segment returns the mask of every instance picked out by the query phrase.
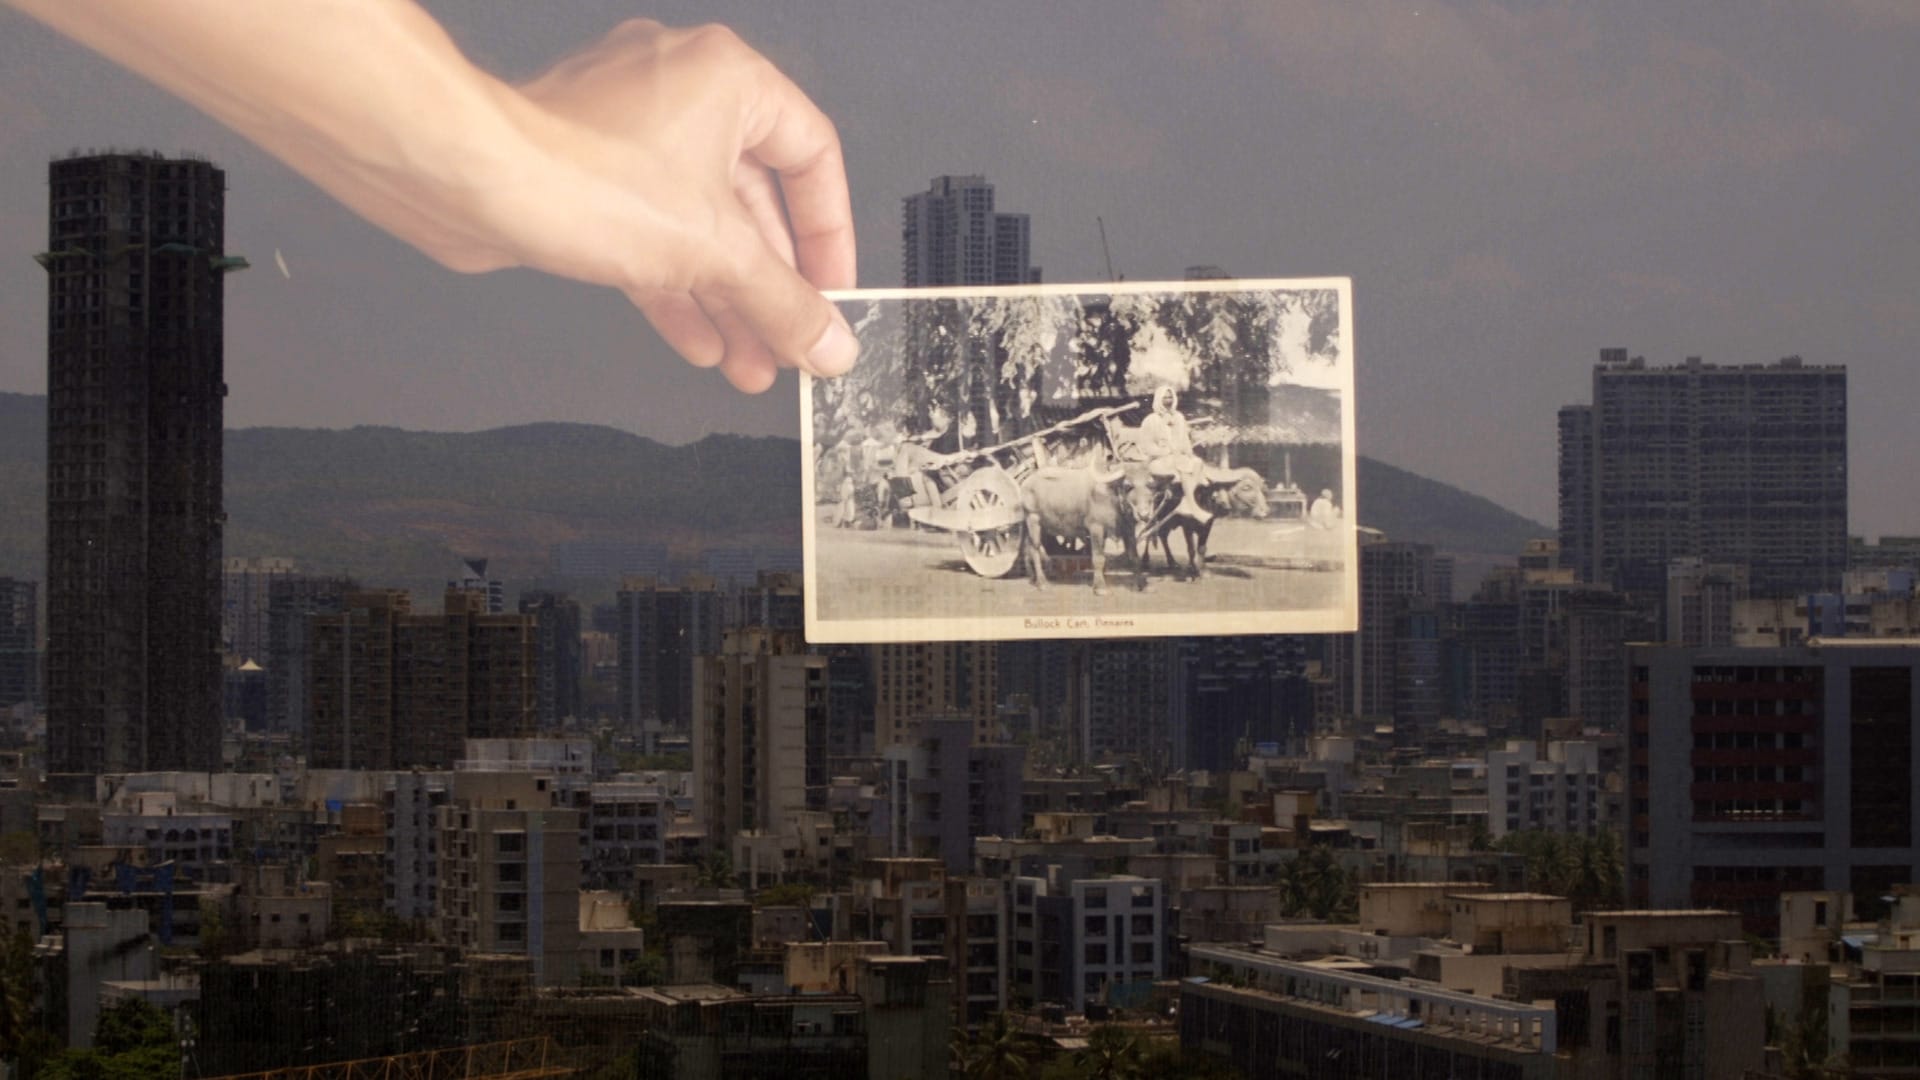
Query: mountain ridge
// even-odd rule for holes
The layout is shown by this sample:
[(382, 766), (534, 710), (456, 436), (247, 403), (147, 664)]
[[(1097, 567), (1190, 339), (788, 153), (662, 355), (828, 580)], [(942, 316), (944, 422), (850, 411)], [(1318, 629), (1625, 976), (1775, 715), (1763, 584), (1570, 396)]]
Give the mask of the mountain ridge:
[[(366, 582), (420, 587), (454, 575), (461, 555), (488, 556), (501, 576), (529, 584), (545, 576), (548, 548), (568, 540), (613, 539), (654, 543), (681, 550), (722, 545), (799, 547), (799, 444), (791, 437), (716, 433), (679, 446), (601, 424), (541, 421), (468, 433), (425, 432), (383, 425), (330, 428), (258, 427), (226, 430), (227, 553), (288, 556), (312, 572), (350, 572)], [(1393, 538), (1426, 542), (1478, 566), (1513, 557), (1527, 538), (1552, 534), (1550, 529), (1472, 493), (1363, 456), (1359, 460), (1360, 520)], [(0, 392), (0, 506), (16, 509), (0, 516), (0, 574), (40, 578), (44, 544), (46, 397)]]

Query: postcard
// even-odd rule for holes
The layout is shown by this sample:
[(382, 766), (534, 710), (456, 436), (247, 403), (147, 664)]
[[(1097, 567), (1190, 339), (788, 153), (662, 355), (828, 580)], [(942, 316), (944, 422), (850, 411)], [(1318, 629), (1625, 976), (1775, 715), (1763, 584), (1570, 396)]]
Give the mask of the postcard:
[(847, 377), (801, 380), (806, 633), (818, 643), (1333, 632), (1354, 631), (1358, 610), (1351, 294), (1349, 278), (847, 291), (829, 294), (857, 331), (861, 360)]

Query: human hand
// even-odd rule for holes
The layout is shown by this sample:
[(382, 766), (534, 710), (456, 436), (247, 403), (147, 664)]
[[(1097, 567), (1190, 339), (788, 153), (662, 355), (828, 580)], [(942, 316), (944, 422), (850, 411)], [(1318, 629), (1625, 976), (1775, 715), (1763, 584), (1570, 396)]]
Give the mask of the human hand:
[(547, 271), (622, 288), (674, 348), (698, 366), (717, 366), (735, 386), (753, 393), (770, 387), (780, 367), (798, 367), (828, 377), (850, 368), (858, 347), (844, 319), (817, 289), (852, 287), (855, 279), (853, 227), (840, 144), (831, 122), (787, 77), (725, 27), (673, 30), (647, 20), (633, 20), (519, 89), (537, 111), (524, 126), (545, 157), (492, 209), (500, 226), (517, 233), (517, 260)]

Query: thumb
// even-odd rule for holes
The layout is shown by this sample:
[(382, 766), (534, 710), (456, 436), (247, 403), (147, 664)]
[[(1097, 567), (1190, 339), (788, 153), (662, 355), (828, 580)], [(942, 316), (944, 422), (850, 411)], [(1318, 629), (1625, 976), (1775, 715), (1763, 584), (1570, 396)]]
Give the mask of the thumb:
[(719, 273), (697, 291), (711, 296), (745, 323), (779, 363), (825, 378), (841, 375), (852, 367), (857, 357), (858, 343), (851, 329), (834, 304), (767, 245), (755, 228), (730, 229), (731, 241), (721, 259)]

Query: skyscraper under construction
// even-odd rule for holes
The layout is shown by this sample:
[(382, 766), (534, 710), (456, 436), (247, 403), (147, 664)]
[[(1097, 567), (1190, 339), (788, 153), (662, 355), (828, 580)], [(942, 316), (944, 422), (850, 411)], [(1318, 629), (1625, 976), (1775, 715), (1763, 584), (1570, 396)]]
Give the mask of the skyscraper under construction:
[(47, 674), (49, 769), (56, 773), (218, 769), (221, 763), (221, 616), (223, 367), (223, 273), (245, 263), (224, 254), (224, 173), (207, 162), (137, 154), (108, 154), (59, 160), (51, 164), (49, 246), (38, 258), (48, 274)]

